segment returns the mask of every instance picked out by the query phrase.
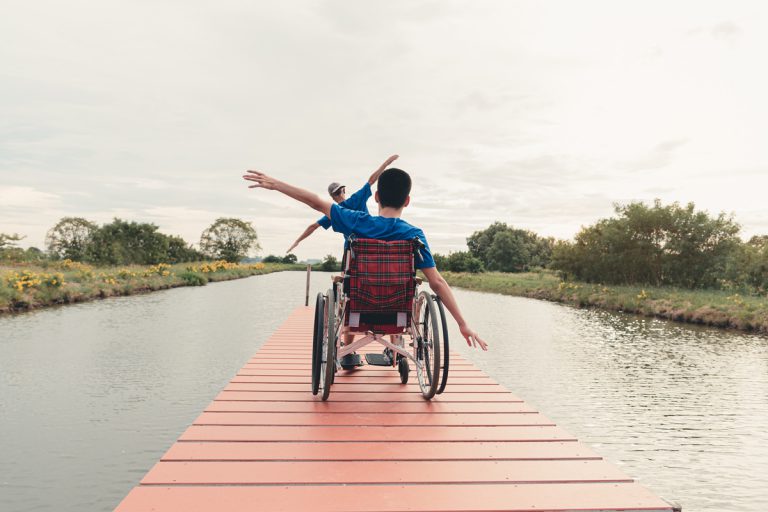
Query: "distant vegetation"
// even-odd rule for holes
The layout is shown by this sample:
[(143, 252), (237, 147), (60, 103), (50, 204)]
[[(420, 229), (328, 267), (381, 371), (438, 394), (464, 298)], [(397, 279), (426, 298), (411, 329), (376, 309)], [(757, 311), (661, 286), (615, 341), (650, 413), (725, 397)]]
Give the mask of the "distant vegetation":
[(468, 251), (435, 256), (438, 268), (446, 271), (476, 273), (486, 271), (516, 273), (541, 268), (557, 271), (562, 280), (600, 284), (651, 286), (670, 286), (688, 289), (716, 289), (765, 296), (768, 289), (768, 236), (756, 236), (745, 242), (739, 237), (740, 227), (731, 217), (724, 214), (713, 216), (704, 211), (697, 211), (693, 202), (683, 206), (677, 203), (666, 205), (657, 200), (652, 205), (636, 202), (614, 207), (616, 215), (581, 229), (573, 241), (559, 241), (497, 222), (485, 229), (476, 232), (467, 239)]
[[(497, 222), (467, 237), (467, 250), (444, 255), (434, 254), (438, 268), (446, 273), (450, 283), (477, 289), (535, 297), (718, 325), (768, 330), (765, 296), (768, 292), (768, 236), (756, 236), (745, 242), (740, 237), (740, 227), (731, 216), (697, 211), (693, 203), (664, 205), (658, 200), (651, 205), (638, 202), (615, 206), (615, 215), (582, 228), (572, 241), (563, 241)], [(64, 217), (47, 234), (45, 251), (35, 248), (22, 249), (17, 246), (24, 236), (0, 232), (0, 308), (11, 309), (29, 304), (78, 301), (82, 290), (82, 297), (99, 296), (172, 286), (204, 284), (210, 280), (239, 277), (265, 271), (261, 266), (234, 265), (260, 246), (252, 224), (235, 218), (219, 218), (202, 233), (199, 251), (179, 237), (159, 233), (157, 225), (116, 220), (100, 226), (83, 218)], [(269, 270), (299, 269), (295, 254), (281, 256), (269, 255), (262, 260)], [(313, 267), (317, 270), (339, 271), (340, 261), (330, 254)]]
[(50, 305), (74, 303), (100, 298), (127, 295), (182, 286), (201, 286), (209, 282), (235, 279), (278, 271), (296, 269), (295, 265), (258, 263), (252, 264), (240, 264), (223, 261), (171, 264), (111, 266), (101, 267), (66, 259), (57, 261), (45, 260), (36, 265), (26, 265), (20, 269), (13, 267), (0, 267), (0, 313), (27, 310)]
[(0, 263), (38, 262), (45, 259), (53, 261), (68, 260), (102, 266), (168, 264), (207, 260), (222, 260), (232, 263), (241, 261), (251, 252), (260, 248), (256, 232), (251, 223), (233, 218), (219, 218), (201, 234), (200, 251), (194, 248), (180, 237), (160, 233), (156, 224), (124, 221), (116, 218), (111, 222), (100, 226), (86, 219), (78, 217), (64, 217), (48, 231), (46, 238), (46, 253), (37, 248), (21, 249), (15, 246), (23, 237), (16, 234), (0, 234)]
[(218, 218), (201, 236), (199, 251), (179, 237), (161, 234), (155, 224), (132, 222), (116, 219), (101, 226), (80, 217), (64, 217), (46, 235), (46, 252), (36, 248), (20, 249), (17, 245), (24, 237), (17, 234), (0, 234), (0, 312), (23, 310), (54, 304), (78, 302), (95, 298), (137, 293), (179, 286), (204, 285), (210, 281), (218, 281), (295, 268), (295, 256), (273, 264), (238, 264), (252, 251), (259, 248), (256, 232), (250, 223), (234, 218)]

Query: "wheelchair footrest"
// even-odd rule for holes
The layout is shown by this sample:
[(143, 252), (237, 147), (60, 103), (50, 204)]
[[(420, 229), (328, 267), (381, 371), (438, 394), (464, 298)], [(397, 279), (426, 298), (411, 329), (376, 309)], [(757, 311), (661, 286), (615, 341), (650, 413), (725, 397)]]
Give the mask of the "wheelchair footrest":
[(361, 366), (363, 364), (359, 354), (348, 354), (341, 359), (340, 362), (343, 369), (346, 370), (352, 369)]
[(369, 353), (365, 355), (366, 362), (370, 365), (381, 366), (392, 366), (392, 362), (390, 358), (383, 354)]

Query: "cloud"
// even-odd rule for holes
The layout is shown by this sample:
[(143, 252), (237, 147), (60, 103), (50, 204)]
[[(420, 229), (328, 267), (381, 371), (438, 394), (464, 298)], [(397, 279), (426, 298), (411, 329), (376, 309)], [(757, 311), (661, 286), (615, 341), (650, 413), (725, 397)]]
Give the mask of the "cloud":
[(60, 196), (31, 187), (27, 186), (0, 186), (0, 208), (7, 211), (11, 209), (35, 209), (51, 207), (59, 202)]
[(648, 153), (644, 156), (627, 161), (617, 163), (617, 168), (626, 170), (632, 172), (644, 171), (661, 169), (669, 165), (673, 160), (677, 152), (687, 144), (688, 139), (675, 139), (662, 142), (658, 144)]
[[(0, 201), (3, 225), (38, 239), (62, 215), (78, 215), (106, 222), (114, 215), (157, 224), (192, 241), (218, 216), (234, 216), (253, 221), (266, 252), (282, 251), (318, 214), (275, 193), (245, 190), (239, 175), (247, 168), (258, 168), (323, 195), (329, 181), (341, 181), (355, 189), (386, 156), (396, 151), (414, 180), (413, 203), (404, 216), (426, 231), (435, 248), (461, 248), (467, 235), (497, 220), (562, 237), (572, 236), (579, 226), (611, 213), (611, 202), (631, 198), (705, 202), (711, 208), (753, 212), (740, 221), (759, 223), (764, 206), (761, 181), (768, 158), (763, 140), (768, 76), (761, 71), (768, 45), (762, 5), (679, 3), (668, 4), (560, 3), (557, 16), (538, 2), (344, 1), (253, 2), (237, 0), (214, 7), (202, 2), (127, 3), (110, 6), (78, 0), (68, 3), (42, 0), (34, 3), (17, 2), (0, 16), (0, 112), (0, 183), (17, 191), (9, 201)], [(300, 246), (300, 258), (340, 252), (338, 234), (319, 232)]]
[(743, 29), (735, 23), (731, 21), (724, 21), (708, 27), (699, 27), (689, 30), (688, 34), (693, 36), (700, 35), (708, 35), (716, 39), (725, 40), (727, 41), (736, 39), (742, 35)]

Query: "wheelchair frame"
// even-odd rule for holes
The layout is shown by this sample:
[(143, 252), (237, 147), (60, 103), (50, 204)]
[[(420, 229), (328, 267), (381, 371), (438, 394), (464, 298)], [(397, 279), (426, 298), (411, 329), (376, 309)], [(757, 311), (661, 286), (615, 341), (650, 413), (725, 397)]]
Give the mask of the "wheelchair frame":
[[(446, 317), (442, 303), (437, 296), (417, 289), (422, 280), (415, 276), (414, 296), (411, 300), (411, 316), (409, 325), (386, 324), (377, 330), (362, 330), (348, 325), (349, 297), (344, 291), (343, 280), (350, 270), (346, 267), (344, 276), (333, 276), (333, 287), (324, 294), (320, 293), (316, 297), (312, 365), (312, 391), (314, 395), (321, 393), (322, 400), (328, 400), (335, 375), (341, 366), (341, 358), (375, 342), (383, 346), (389, 351), (392, 367), (397, 366), (402, 384), (407, 383), (411, 363), (415, 368), (419, 386), (423, 397), (428, 400), (443, 392), (447, 384), (449, 361), (449, 348)], [(348, 345), (339, 345), (343, 334), (364, 335)], [(406, 338), (410, 339), (410, 352), (406, 346)], [(385, 339), (389, 334), (393, 339), (394, 343)]]

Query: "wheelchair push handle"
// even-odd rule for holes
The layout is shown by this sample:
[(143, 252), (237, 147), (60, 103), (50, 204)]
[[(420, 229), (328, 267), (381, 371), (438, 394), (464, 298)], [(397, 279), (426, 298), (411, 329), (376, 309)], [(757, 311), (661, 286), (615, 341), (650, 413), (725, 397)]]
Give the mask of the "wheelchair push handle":
[(417, 259), (418, 257), (418, 262), (423, 262), (424, 258), (420, 251), (425, 247), (424, 243), (417, 237), (413, 237), (412, 241), (414, 249), (414, 254)]

